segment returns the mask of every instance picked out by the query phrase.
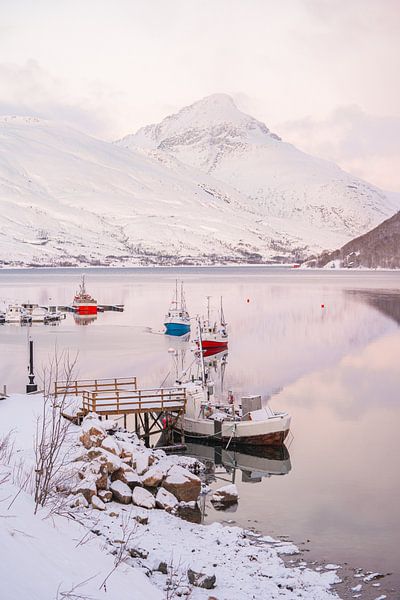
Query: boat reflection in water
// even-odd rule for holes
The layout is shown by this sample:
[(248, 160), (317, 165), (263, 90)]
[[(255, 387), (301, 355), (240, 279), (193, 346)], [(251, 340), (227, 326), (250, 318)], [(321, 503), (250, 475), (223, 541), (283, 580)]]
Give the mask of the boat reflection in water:
[(258, 483), (265, 477), (284, 475), (288, 474), (291, 469), (291, 465), (289, 452), (285, 445), (275, 447), (267, 446), (263, 447), (232, 449), (225, 450), (222, 446), (194, 443), (187, 443), (187, 454), (197, 458), (206, 465), (207, 478), (207, 482), (211, 482), (223, 477), (225, 482), (227, 480), (226, 475), (230, 476), (230, 482), (235, 483), (237, 480), (238, 471), (241, 473), (241, 479), (242, 483)]
[[(240, 480), (242, 484), (253, 483), (260, 483), (264, 478), (287, 475), (291, 470), (291, 464), (289, 452), (285, 445), (277, 447), (260, 447), (252, 449), (244, 448), (239, 450), (233, 449), (227, 450), (220, 446), (208, 445), (201, 443), (186, 443), (187, 449), (186, 455), (194, 457), (204, 464), (206, 468), (205, 473), (200, 477), (208, 484), (218, 481), (221, 486), (231, 483), (239, 483), (238, 474), (242, 475)], [(207, 495), (202, 495), (194, 507), (190, 506), (179, 507), (179, 515), (187, 521), (197, 523), (204, 523), (209, 505), (209, 499)], [(236, 512), (237, 504), (223, 507), (214, 503), (213, 508), (217, 510), (225, 510), (229, 512)]]
[(86, 326), (94, 322), (97, 318), (97, 314), (83, 314), (73, 313), (73, 318), (76, 324), (80, 326)]

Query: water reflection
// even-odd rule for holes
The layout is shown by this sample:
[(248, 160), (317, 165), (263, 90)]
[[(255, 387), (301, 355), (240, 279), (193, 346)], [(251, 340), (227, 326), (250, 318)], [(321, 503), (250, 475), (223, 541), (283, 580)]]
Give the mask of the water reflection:
[(398, 290), (357, 290), (347, 289), (343, 291), (347, 296), (354, 300), (367, 304), (382, 314), (390, 318), (400, 326), (400, 294)]
[(73, 313), (73, 319), (76, 325), (82, 326), (86, 326), (93, 323), (97, 320), (97, 316), (96, 314), (86, 315), (82, 315), (75, 313)]
[(240, 481), (244, 483), (260, 483), (263, 478), (286, 475), (291, 471), (291, 464), (289, 451), (285, 445), (278, 447), (268, 447), (232, 449), (227, 450), (221, 446), (200, 444), (201, 443), (187, 443), (187, 454), (197, 458), (206, 465), (206, 478), (208, 483), (217, 480), (233, 483)]

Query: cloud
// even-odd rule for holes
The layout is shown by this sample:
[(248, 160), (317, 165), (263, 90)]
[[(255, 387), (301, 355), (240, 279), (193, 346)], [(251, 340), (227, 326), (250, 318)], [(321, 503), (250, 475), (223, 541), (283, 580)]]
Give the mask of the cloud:
[(107, 128), (107, 115), (104, 109), (100, 110), (93, 102), (93, 98), (77, 98), (69, 93), (67, 83), (60, 78), (53, 77), (34, 60), (29, 60), (23, 66), (10, 63), (0, 63), (0, 115), (34, 116), (45, 119), (59, 121), (93, 135), (99, 135), (106, 134)]
[(285, 140), (290, 142), (307, 152), (336, 162), (346, 170), (381, 187), (391, 190), (400, 190), (400, 117), (393, 116), (379, 116), (368, 114), (356, 105), (340, 106), (324, 119), (316, 119), (310, 116), (300, 119), (285, 122), (276, 127), (279, 133)]

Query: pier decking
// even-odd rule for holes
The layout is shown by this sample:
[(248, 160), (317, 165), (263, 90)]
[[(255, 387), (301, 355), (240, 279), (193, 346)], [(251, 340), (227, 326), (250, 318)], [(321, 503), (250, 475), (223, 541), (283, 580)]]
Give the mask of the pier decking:
[[(167, 413), (175, 422), (186, 410), (186, 389), (177, 387), (145, 389), (138, 389), (136, 377), (124, 378), (64, 381), (54, 382), (54, 396), (82, 396), (82, 404), (76, 416), (78, 420), (92, 412), (98, 414), (100, 418), (104, 418), (123, 416), (125, 428), (127, 424), (127, 415), (135, 415), (135, 431), (138, 435), (142, 435), (148, 444), (149, 436), (163, 430), (161, 417)], [(67, 418), (71, 416), (64, 414)]]

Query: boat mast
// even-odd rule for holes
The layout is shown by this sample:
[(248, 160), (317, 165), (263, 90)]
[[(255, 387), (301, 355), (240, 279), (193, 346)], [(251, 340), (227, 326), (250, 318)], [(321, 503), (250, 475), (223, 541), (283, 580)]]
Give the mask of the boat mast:
[(204, 357), (202, 343), (202, 337), (201, 330), (200, 319), (197, 315), (197, 325), (198, 333), (199, 349), (200, 355), (201, 375), (201, 379), (204, 386), (206, 383), (206, 375), (205, 370)]
[(225, 326), (226, 324), (223, 310), (222, 297), (221, 295), (220, 302), (220, 316), (221, 326)]
[(207, 296), (207, 323), (209, 327), (210, 325), (210, 300), (211, 296)]

